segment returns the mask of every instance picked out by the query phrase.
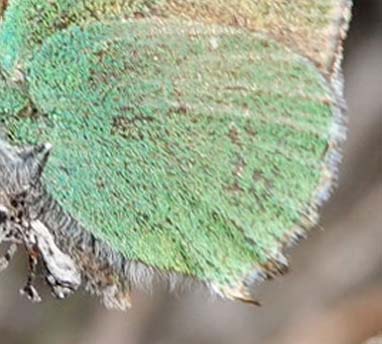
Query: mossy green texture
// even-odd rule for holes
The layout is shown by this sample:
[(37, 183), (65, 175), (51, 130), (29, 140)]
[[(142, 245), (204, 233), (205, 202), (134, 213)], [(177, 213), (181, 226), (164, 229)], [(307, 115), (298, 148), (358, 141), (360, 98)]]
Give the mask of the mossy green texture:
[(29, 101), (28, 99), (22, 91), (6, 82), (5, 80), (0, 79), (0, 118), (2, 122), (8, 120), (16, 114), (19, 114), (28, 107)]
[(236, 29), (168, 20), (162, 21), (151, 19), (115, 23), (94, 23), (84, 27), (76, 26), (48, 38), (27, 66), (29, 95), (41, 115), (30, 118), (6, 115), (2, 117), (16, 143), (51, 142), (54, 148), (45, 176), (45, 182), (53, 196), (90, 231), (130, 259), (139, 261), (163, 271), (177, 272), (210, 282), (222, 289), (235, 287), (257, 267), (266, 264), (294, 228), (308, 218), (312, 201), (322, 179), (323, 158), (330, 140), (329, 133), (332, 122), (331, 91), (318, 71), (311, 63), (268, 38)]
[[(104, 21), (146, 16), (155, 16), (181, 18), (211, 24), (228, 25), (265, 33), (313, 60), (321, 69), (325, 73), (329, 72), (333, 62), (333, 57), (337, 50), (338, 39), (341, 35), (341, 22), (351, 4), (351, 0), (295, 0), (291, 1), (279, 0), (124, 0), (61, 0), (57, 1), (25, 0), (14, 0), (9, 2), (0, 34), (0, 64), (3, 70), (11, 75), (16, 68), (22, 68), (26, 59), (31, 56), (47, 37), (74, 24), (81, 25), (94, 21)], [(5, 6), (0, 1), (0, 17)]]
[(349, 5), (349, 0), (241, 0), (167, 0), (160, 6), (163, 15), (180, 17), (211, 24), (223, 24), (247, 29), (258, 32), (265, 32), (285, 45), (294, 49), (313, 60), (321, 69), (325, 73), (331, 64), (340, 29), (339, 23), (344, 15), (344, 11)]
[(113, 19), (132, 16), (137, 13), (147, 14), (154, 4), (159, 4), (162, 0), (68, 0), (52, 1), (30, 0), (14, 0), (9, 3), (0, 33), (0, 63), (2, 70), (12, 75), (14, 70), (19, 64), (23, 65), (26, 59), (32, 56), (35, 50), (38, 49), (44, 40), (55, 32), (62, 30), (73, 24), (83, 24), (92, 21), (112, 20)]

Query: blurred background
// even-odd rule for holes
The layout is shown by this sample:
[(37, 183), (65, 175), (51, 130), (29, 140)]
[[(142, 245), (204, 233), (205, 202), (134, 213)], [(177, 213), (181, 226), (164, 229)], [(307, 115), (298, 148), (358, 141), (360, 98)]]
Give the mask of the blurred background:
[(345, 49), (344, 69), (346, 81), (345, 93), (348, 104), (349, 128), (348, 140), (344, 146), (344, 158), (338, 188), (332, 198), (323, 209), (321, 223), (299, 246), (290, 251), (291, 272), (285, 276), (256, 287), (255, 294), (263, 304), (261, 308), (242, 304), (208, 299), (203, 292), (191, 291), (176, 297), (158, 289), (149, 295), (136, 291), (133, 295), (133, 308), (127, 313), (106, 311), (94, 298), (79, 294), (63, 302), (52, 299), (45, 287), (43, 304), (33, 305), (18, 295), (18, 289), (23, 286), (25, 275), (25, 256), (19, 255), (7, 272), (0, 275), (0, 343), (11, 344), (189, 344), (341, 344), (382, 343), (382, 337), (368, 340), (382, 332), (382, 0), (355, 0), (354, 17)]

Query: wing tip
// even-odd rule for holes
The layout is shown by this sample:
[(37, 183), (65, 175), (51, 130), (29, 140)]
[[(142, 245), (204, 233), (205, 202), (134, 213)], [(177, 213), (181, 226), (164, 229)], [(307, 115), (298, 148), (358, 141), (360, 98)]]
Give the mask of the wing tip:
[(325, 74), (331, 78), (337, 74), (341, 69), (341, 65), (343, 57), (343, 43), (347, 36), (348, 31), (352, 15), (353, 0), (341, 0), (337, 6), (333, 7), (332, 12), (333, 24), (329, 33), (329, 37), (333, 37), (331, 43), (327, 49), (333, 53), (328, 53), (327, 57), (326, 62), (323, 67), (326, 72)]

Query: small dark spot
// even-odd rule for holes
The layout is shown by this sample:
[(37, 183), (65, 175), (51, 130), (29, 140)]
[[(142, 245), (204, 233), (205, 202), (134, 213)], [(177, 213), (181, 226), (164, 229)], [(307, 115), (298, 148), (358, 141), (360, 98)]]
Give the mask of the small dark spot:
[[(111, 133), (114, 134), (118, 134), (126, 139), (135, 140), (144, 140), (144, 135), (141, 129), (142, 124), (149, 122), (153, 122), (154, 118), (150, 116), (141, 115), (137, 115), (133, 117), (121, 116), (117, 116), (113, 118), (112, 122), (112, 126)], [(130, 109), (128, 106), (126, 110), (129, 109)]]
[(0, 211), (0, 223), (4, 223), (7, 219), (7, 213), (4, 211)]
[(137, 58), (139, 57), (139, 53), (138, 50), (133, 50), (131, 53), (132, 57)]
[(104, 50), (101, 50), (94, 52), (94, 55), (98, 57), (98, 58), (101, 63), (104, 59), (106, 55), (106, 51)]
[(60, 166), (61, 171), (68, 175), (70, 175), (70, 172), (68, 168), (63, 165)]
[(233, 144), (238, 146), (241, 147), (242, 145), (240, 141), (240, 137), (238, 129), (235, 127), (231, 127), (229, 131), (229, 137), (232, 143)]
[(269, 42), (265, 40), (261, 40), (260, 42), (261, 46), (263, 46), (265, 48), (269, 48), (270, 46)]
[(266, 186), (268, 190), (273, 188), (273, 183), (269, 178), (265, 177), (265, 176), (262, 172), (258, 171), (255, 171), (253, 174), (252, 178), (255, 184), (256, 183), (260, 183), (262, 182)]
[(249, 120), (248, 120), (246, 124), (245, 129), (246, 132), (249, 136), (254, 137), (257, 135), (257, 132), (253, 127)]
[(180, 104), (180, 105), (174, 108), (174, 112), (181, 114), (183, 114), (184, 115), (189, 113), (189, 108), (184, 104)]
[(219, 221), (220, 217), (218, 213), (215, 211), (212, 212), (212, 217), (214, 221)]
[(96, 185), (97, 187), (102, 189), (105, 188), (106, 185), (104, 181), (103, 180), (99, 178), (96, 182)]
[(145, 18), (144, 14), (141, 12), (134, 12), (133, 16), (135, 20), (136, 19), (141, 19)]
[(170, 225), (172, 226), (173, 224), (173, 222), (170, 217), (166, 217), (165, 222)]
[(58, 30), (63, 30), (67, 28), (70, 22), (70, 20), (66, 15), (62, 14), (61, 15), (53, 24), (54, 27)]
[(245, 190), (241, 187), (237, 181), (235, 181), (235, 182), (231, 184), (226, 187), (226, 191), (227, 191), (234, 194), (239, 194), (244, 192)]
[(25, 190), (21, 192), (16, 196), (19, 198), (26, 198), (28, 194), (28, 191), (25, 191)]
[(259, 182), (263, 180), (263, 174), (261, 172), (257, 171), (256, 170), (253, 174), (253, 180), (255, 183)]
[(38, 110), (34, 107), (32, 105), (28, 104), (17, 114), (18, 117), (24, 119), (28, 118), (33, 119), (37, 119), (39, 116), (40, 115)]
[[(167, 116), (176, 115), (186, 115), (190, 112), (190, 108), (185, 104), (183, 104), (179, 103), (178, 105), (170, 107), (167, 112)], [(192, 120), (196, 119), (194, 118), (190, 119)]]

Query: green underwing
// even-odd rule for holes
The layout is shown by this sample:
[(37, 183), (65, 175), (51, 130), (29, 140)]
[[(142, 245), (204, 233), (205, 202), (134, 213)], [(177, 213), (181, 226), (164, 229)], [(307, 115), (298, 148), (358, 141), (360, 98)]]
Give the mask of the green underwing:
[(183, 281), (204, 284), (212, 293), (227, 299), (254, 302), (249, 290), (253, 283), (285, 272), (288, 264), (283, 250), (303, 236), (317, 222), (319, 207), (329, 196), (336, 178), (341, 142), (345, 135), (341, 69), (342, 47), (350, 18), (351, 0), (261, 0), (257, 1), (189, 0), (55, 0), (2, 0), (0, 4), (0, 241), (10, 244), (0, 262), (0, 269), (5, 269), (20, 244), (27, 250), (31, 271), (23, 292), (34, 301), (41, 300), (33, 284), (39, 262), (41, 272), (57, 297), (64, 298), (82, 286), (102, 299), (106, 306), (123, 309), (130, 307), (130, 289), (136, 286), (148, 286), (156, 279), (166, 280), (172, 288)]

